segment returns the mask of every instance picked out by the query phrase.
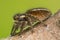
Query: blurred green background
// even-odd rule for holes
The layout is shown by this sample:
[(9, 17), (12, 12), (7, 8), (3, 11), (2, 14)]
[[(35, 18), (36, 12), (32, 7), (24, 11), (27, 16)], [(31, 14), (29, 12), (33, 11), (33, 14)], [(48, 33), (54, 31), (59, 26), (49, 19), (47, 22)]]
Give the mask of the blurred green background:
[(27, 10), (31, 8), (42, 7), (44, 7), (50, 9), (53, 14), (59, 10), (60, 8), (60, 0), (0, 0), (0, 38), (6, 37), (10, 35), (10, 33), (13, 23), (13, 19), (12, 18), (14, 14), (19, 13), (17, 12), (23, 13)]

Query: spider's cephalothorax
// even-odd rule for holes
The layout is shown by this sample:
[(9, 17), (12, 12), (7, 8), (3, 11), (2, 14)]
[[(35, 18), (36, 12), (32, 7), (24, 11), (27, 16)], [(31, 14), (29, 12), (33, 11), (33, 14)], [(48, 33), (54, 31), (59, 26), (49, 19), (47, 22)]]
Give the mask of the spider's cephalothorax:
[(32, 16), (29, 16), (31, 15), (24, 13), (26, 14), (16, 14), (13, 18), (15, 22), (25, 22), (29, 25), (33, 25), (31, 24), (37, 20)]
[(28, 14), (41, 21), (43, 21), (50, 17), (52, 13), (50, 12), (51, 11), (45, 8), (35, 8), (28, 10), (26, 13)]

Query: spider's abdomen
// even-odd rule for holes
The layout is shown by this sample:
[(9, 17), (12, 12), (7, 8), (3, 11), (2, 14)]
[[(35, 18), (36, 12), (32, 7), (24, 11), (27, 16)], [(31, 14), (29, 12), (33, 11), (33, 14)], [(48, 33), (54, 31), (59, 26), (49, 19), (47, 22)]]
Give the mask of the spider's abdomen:
[(31, 9), (26, 12), (28, 14), (40, 20), (41, 21), (42, 21), (49, 17), (50, 15), (51, 17), (51, 13), (48, 9), (44, 8), (33, 8), (35, 9)]

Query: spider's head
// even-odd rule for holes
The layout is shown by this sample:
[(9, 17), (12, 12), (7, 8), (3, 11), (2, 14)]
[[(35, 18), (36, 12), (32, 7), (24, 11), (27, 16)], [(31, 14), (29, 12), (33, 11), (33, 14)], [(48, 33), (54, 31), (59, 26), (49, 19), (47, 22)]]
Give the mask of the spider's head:
[(16, 14), (13, 18), (14, 20), (19, 21), (26, 21), (27, 19), (25, 14)]

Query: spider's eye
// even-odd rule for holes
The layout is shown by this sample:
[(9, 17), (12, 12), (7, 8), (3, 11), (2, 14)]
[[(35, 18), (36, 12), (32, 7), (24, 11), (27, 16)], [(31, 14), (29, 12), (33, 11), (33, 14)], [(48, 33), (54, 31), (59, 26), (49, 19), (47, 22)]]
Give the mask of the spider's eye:
[(22, 15), (21, 17), (20, 15), (20, 18), (24, 18), (25, 16), (26, 15)]
[(19, 21), (24, 21), (26, 17), (25, 15), (21, 15), (19, 18)]

